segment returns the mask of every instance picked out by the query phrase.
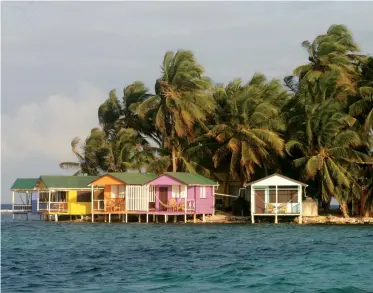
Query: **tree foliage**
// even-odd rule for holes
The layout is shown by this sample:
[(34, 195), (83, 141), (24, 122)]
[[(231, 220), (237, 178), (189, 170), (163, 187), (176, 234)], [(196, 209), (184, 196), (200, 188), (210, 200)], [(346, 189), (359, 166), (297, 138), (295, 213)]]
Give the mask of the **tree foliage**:
[(248, 82), (237, 78), (226, 84), (213, 84), (191, 51), (166, 52), (162, 61), (160, 76), (155, 82), (154, 93), (150, 92), (141, 81), (136, 81), (123, 89), (123, 97), (119, 100), (114, 89), (98, 109), (99, 128), (94, 128), (82, 145), (77, 137), (70, 144), (78, 162), (65, 162), (60, 164), (61, 168), (78, 168), (77, 174), (97, 175), (106, 172), (124, 172), (132, 170), (160, 173), (171, 170), (203, 174), (212, 178), (217, 170), (231, 174), (242, 184), (246, 181), (275, 172), (287, 174), (310, 185), (311, 196), (327, 202), (333, 197), (341, 203), (343, 214), (348, 217), (348, 205), (352, 200), (361, 201), (363, 211), (369, 210), (373, 204), (372, 178), (373, 76), (373, 58), (361, 54), (351, 32), (343, 25), (331, 25), (325, 34), (319, 35), (312, 41), (304, 41), (301, 46), (308, 51), (308, 62), (295, 68), (292, 75), (284, 78), (284, 84), (275, 79), (269, 80), (262, 74), (256, 72)]

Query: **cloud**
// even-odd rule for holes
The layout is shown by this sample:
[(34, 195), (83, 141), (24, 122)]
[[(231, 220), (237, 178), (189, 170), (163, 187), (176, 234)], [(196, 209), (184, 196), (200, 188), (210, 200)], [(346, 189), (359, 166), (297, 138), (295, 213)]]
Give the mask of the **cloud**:
[(22, 106), (12, 115), (2, 114), (2, 159), (5, 161), (10, 161), (14, 162), (21, 161), (32, 155), (41, 155), (46, 159), (50, 159), (58, 161), (74, 159), (71, 149), (70, 142), (76, 135), (84, 139), (89, 133), (90, 129), (98, 125), (97, 110), (99, 106), (104, 100), (107, 94), (92, 85), (86, 83), (80, 85), (76, 93), (71, 95), (61, 94), (57, 94), (51, 95), (41, 102), (35, 103), (27, 103)]

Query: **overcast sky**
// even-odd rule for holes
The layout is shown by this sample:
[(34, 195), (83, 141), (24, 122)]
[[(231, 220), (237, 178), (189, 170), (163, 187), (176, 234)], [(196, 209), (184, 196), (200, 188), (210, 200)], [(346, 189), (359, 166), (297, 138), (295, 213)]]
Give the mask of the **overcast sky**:
[(115, 88), (120, 98), (124, 87), (136, 80), (142, 80), (152, 91), (155, 79), (160, 76), (160, 65), (166, 50), (188, 49), (193, 50), (199, 62), (203, 64), (209, 76), (216, 82), (225, 82), (240, 77), (247, 80), (258, 70), (268, 76), (281, 78), (291, 73), (293, 67), (307, 62), (307, 56), (299, 44), (305, 39), (313, 40), (318, 34), (325, 33), (331, 24), (346, 24), (353, 33), (355, 38), (364, 53), (373, 53), (373, 2), (171, 2), (2, 2), (1, 29), (1, 99), (1, 120), (2, 124), (1, 145), (2, 183), (1, 192), (3, 204), (11, 201), (10, 186), (17, 177), (37, 177), (43, 174), (72, 174), (72, 171), (59, 170), (58, 162), (75, 159), (71, 152), (70, 142), (76, 135), (84, 139), (92, 128), (98, 125), (97, 108), (107, 97), (110, 90)]

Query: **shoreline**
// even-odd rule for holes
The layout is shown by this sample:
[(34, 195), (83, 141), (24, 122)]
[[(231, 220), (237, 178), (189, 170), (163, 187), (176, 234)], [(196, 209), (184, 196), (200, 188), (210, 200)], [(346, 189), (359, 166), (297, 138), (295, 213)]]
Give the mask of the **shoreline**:
[[(302, 217), (302, 225), (360, 225), (373, 224), (373, 217), (354, 217), (344, 218), (343, 216), (329, 215), (319, 215), (321, 216), (307, 217)], [(196, 223), (192, 220), (188, 220), (187, 223), (202, 224), (251, 224), (251, 216), (235, 216), (228, 214), (219, 214), (211, 216), (206, 216), (205, 221), (201, 219), (197, 218)], [(87, 215), (87, 216), (82, 219), (78, 219), (69, 221), (60, 220), (59, 222), (64, 222), (91, 223), (91, 217)], [(296, 218), (289, 219), (288, 217), (286, 221), (281, 221), (278, 223), (285, 224), (299, 224), (299, 217), (294, 217)], [(254, 224), (269, 224), (274, 222), (271, 219), (267, 218), (263, 218), (259, 221)], [(12, 214), (12, 210), (0, 210), (2, 214)], [(106, 223), (101, 221), (95, 221), (95, 223)], [(112, 221), (112, 223), (121, 223), (123, 222)], [(168, 222), (167, 224), (176, 224), (174, 223)], [(184, 223), (179, 221), (175, 223)]]

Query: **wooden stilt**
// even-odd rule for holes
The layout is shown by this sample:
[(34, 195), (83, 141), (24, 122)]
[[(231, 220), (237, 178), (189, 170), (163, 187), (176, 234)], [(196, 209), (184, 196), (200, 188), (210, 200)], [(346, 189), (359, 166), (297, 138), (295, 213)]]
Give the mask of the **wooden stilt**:
[(184, 218), (184, 223), (187, 223), (187, 215), (185, 213)]
[(195, 224), (197, 222), (196, 215), (197, 214), (194, 214), (193, 221)]
[(107, 214), (105, 214), (104, 219), (105, 224), (107, 221)]
[(276, 213), (275, 218), (275, 224), (278, 224), (278, 217)]
[(302, 224), (302, 215), (300, 215), (299, 218), (299, 224)]
[(138, 222), (141, 223), (141, 215), (139, 213), (138, 218)]
[(58, 215), (56, 213), (55, 218), (55, 222), (58, 222)]
[(207, 221), (205, 219), (205, 214), (203, 214), (202, 217), (203, 222)]
[(177, 223), (177, 215), (174, 215), (174, 223)]
[(252, 214), (251, 217), (251, 223), (254, 224), (255, 222), (254, 218), (254, 214)]
[(123, 214), (122, 217), (122, 221), (124, 224), (125, 220), (125, 216), (127, 215)]
[(155, 222), (155, 217), (156, 217), (154, 213), (153, 215), (153, 222)]
[(109, 214), (109, 223), (111, 223), (111, 214)]
[(159, 223), (158, 219), (158, 215), (156, 215), (156, 223)]
[(167, 215), (164, 215), (165, 223), (167, 223)]
[(92, 212), (91, 217), (92, 224), (94, 221), (94, 214)]
[(128, 214), (126, 212), (125, 218), (125, 222), (128, 223)]
[(146, 214), (146, 223), (149, 223), (149, 216), (150, 215)]

